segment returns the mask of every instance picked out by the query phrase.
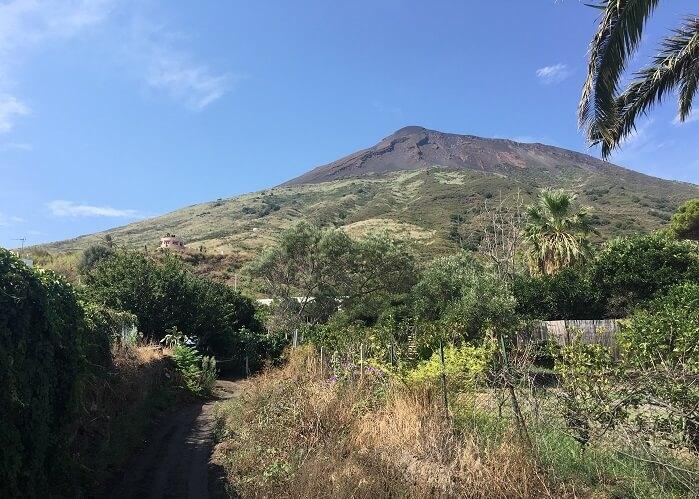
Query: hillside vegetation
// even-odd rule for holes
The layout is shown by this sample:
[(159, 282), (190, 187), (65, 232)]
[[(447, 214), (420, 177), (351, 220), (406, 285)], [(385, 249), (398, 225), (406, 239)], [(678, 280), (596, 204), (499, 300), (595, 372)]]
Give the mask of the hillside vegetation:
[(225, 261), (214, 262), (212, 270), (238, 266), (253, 259), (285, 229), (302, 220), (321, 226), (343, 227), (351, 234), (362, 234), (377, 228), (396, 236), (413, 240), (420, 253), (430, 257), (452, 252), (460, 246), (477, 246), (477, 235), (482, 229), (484, 205), (520, 192), (524, 202), (529, 202), (541, 188), (563, 188), (576, 195), (579, 203), (588, 207), (603, 240), (618, 235), (652, 231), (665, 226), (676, 208), (683, 202), (699, 195), (699, 187), (691, 184), (663, 180), (633, 172), (579, 153), (540, 144), (521, 144), (511, 141), (445, 134), (411, 126), (385, 139), (374, 147), (312, 171), (279, 187), (191, 206), (154, 218), (140, 221), (104, 232), (50, 244), (35, 249), (58, 253), (78, 251), (103, 240), (108, 233), (118, 245), (134, 248), (156, 248), (165, 232), (173, 232), (183, 238), (191, 251), (225, 256)]

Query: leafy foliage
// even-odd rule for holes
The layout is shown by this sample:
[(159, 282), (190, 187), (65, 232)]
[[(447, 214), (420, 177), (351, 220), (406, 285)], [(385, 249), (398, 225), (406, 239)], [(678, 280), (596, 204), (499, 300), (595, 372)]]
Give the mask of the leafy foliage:
[(216, 361), (214, 357), (206, 356), (202, 356), (195, 347), (179, 343), (174, 345), (172, 352), (173, 358), (188, 390), (194, 394), (200, 396), (206, 396), (210, 394), (212, 390), (217, 376)]
[(699, 197), (688, 201), (681, 205), (672, 217), (670, 223), (670, 229), (677, 237), (682, 239), (699, 240)]
[(654, 234), (613, 240), (602, 249), (590, 265), (590, 277), (605, 303), (606, 315), (621, 317), (629, 313), (638, 303), (651, 298), (657, 293), (681, 282), (699, 280), (699, 255), (696, 248), (690, 242), (682, 242), (661, 234)]
[(699, 367), (699, 282), (680, 284), (671, 288), (666, 294), (655, 299), (644, 308), (635, 312), (621, 329), (619, 340), (624, 352), (628, 371), (640, 373), (638, 381), (642, 401), (664, 408), (662, 415), (648, 418), (641, 414), (635, 420), (636, 425), (648, 434), (671, 433), (664, 437), (673, 438), (672, 429), (685, 435), (685, 445), (699, 451)]
[(169, 328), (176, 327), (197, 338), (202, 351), (224, 357), (237, 357), (237, 367), (242, 367), (243, 345), (239, 331), (243, 328), (258, 332), (260, 327), (255, 315), (253, 302), (228, 286), (195, 276), (181, 261), (169, 255), (161, 264), (138, 252), (121, 251), (97, 263), (85, 277), (88, 295), (92, 300), (110, 307), (130, 312), (138, 318), (139, 327), (147, 338), (160, 340)]
[(699, 450), (699, 387), (696, 383), (699, 375), (699, 283), (683, 283), (672, 288), (665, 294), (654, 299), (644, 308), (638, 310), (623, 324), (619, 336), (619, 351), (617, 359), (610, 348), (601, 345), (585, 344), (578, 339), (571, 345), (562, 349), (556, 368), (561, 378), (562, 407), (566, 420), (576, 439), (583, 445), (616, 427), (622, 427), (630, 434), (640, 434), (668, 442), (673, 447), (683, 446), (689, 449)]
[(458, 255), (436, 259), (427, 267), (413, 290), (414, 314), (421, 321), (436, 321), (441, 323), (440, 329), (449, 340), (458, 342), (482, 338), (488, 328), (501, 332), (511, 331), (518, 321), (515, 312), (516, 302), (504, 283), (465, 252)]
[(472, 389), (485, 379), (486, 371), (493, 360), (496, 350), (496, 343), (491, 339), (486, 339), (481, 346), (466, 345), (456, 346), (451, 345), (444, 347), (444, 364), (443, 368), (439, 351), (435, 351), (428, 359), (421, 361), (413, 368), (406, 371), (402, 377), (407, 383), (428, 383), (436, 385), (440, 380), (443, 372), (447, 381), (447, 388), (451, 391), (462, 393), (468, 389)]
[(77, 267), (78, 272), (83, 275), (87, 273), (93, 267), (103, 259), (108, 257), (114, 254), (112, 247), (103, 245), (91, 245), (82, 253), (78, 262)]
[(518, 275), (513, 282), (513, 293), (517, 301), (517, 313), (530, 319), (545, 320), (576, 319), (597, 319), (605, 315), (597, 288), (590, 278), (589, 274), (583, 266), (565, 268), (554, 274), (536, 276)]
[(602, 0), (595, 6), (603, 11), (597, 31), (590, 45), (588, 75), (583, 90), (579, 107), (579, 119), (581, 126), (585, 126), (588, 139), (592, 144), (601, 143), (603, 156), (607, 157), (635, 127), (636, 119), (673, 90), (678, 89), (679, 119), (684, 120), (689, 116), (699, 77), (696, 61), (699, 57), (699, 19), (690, 17), (668, 37), (663, 40), (657, 55), (653, 57), (651, 65), (637, 72), (636, 77), (623, 92), (619, 93), (619, 82), (629, 61), (641, 42), (644, 27), (660, 0)]
[(375, 321), (384, 304), (397, 295), (408, 292), (414, 281), (414, 259), (403, 243), (381, 234), (371, 234), (359, 240), (352, 239), (344, 231), (337, 229), (322, 229), (306, 223), (300, 223), (283, 233), (277, 245), (270, 248), (250, 267), (251, 274), (260, 280), (264, 291), (276, 300), (276, 316), (279, 329), (290, 329), (306, 322), (314, 324), (327, 320), (341, 305), (346, 314), (369, 322)]
[(104, 376), (111, 363), (109, 352), (110, 331), (115, 327), (107, 313), (94, 306), (83, 308), (72, 286), (52, 272), (30, 269), (11, 253), (0, 249), (0, 386), (0, 420), (3, 452), (0, 461), (0, 495), (4, 497), (36, 497), (62, 494), (71, 495), (76, 491), (71, 470), (75, 460), (69, 451), (72, 427), (78, 411), (85, 385), (97, 376)]
[(552, 274), (565, 267), (587, 260), (590, 256), (591, 250), (588, 238), (591, 233), (595, 231), (592, 222), (585, 209), (579, 209), (573, 213), (573, 203), (574, 197), (561, 190), (556, 191), (544, 190), (539, 195), (537, 204), (527, 207), (527, 221), (524, 231), (527, 253), (530, 269), (534, 274)]

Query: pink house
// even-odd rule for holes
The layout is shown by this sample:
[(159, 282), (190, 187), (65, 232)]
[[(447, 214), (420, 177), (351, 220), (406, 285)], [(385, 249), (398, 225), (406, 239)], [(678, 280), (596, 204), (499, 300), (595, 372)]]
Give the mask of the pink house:
[(167, 249), (174, 249), (179, 251), (183, 251), (185, 249), (184, 242), (174, 234), (167, 233), (165, 236), (160, 239), (161, 245), (160, 243), (160, 248)]

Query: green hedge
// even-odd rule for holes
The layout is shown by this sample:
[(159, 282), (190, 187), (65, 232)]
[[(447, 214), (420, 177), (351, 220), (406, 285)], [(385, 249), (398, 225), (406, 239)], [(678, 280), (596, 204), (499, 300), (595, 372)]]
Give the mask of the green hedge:
[(132, 313), (138, 318), (139, 328), (146, 338), (158, 341), (162, 339), (168, 329), (176, 327), (190, 337), (197, 337), (199, 350), (204, 354), (227, 360), (223, 368), (243, 368), (246, 349), (250, 349), (250, 331), (257, 340), (257, 350), (263, 347), (261, 325), (255, 315), (255, 306), (251, 300), (228, 286), (194, 275), (183, 262), (172, 256), (165, 256), (164, 261), (160, 262), (142, 253), (131, 251), (120, 251), (96, 263), (85, 276), (86, 291), (91, 301)]
[(108, 333), (104, 328), (93, 328), (72, 286), (50, 271), (32, 270), (10, 252), (0, 248), (0, 388), (0, 449), (0, 497), (17, 497), (72, 496), (77, 489), (72, 471), (73, 461), (70, 454), (71, 424), (75, 419), (85, 380), (95, 372), (106, 372), (110, 362)]

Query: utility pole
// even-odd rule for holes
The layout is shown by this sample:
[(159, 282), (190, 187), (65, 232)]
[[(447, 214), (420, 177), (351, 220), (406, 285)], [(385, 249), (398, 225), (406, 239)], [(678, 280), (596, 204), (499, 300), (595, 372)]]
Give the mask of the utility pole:
[(19, 237), (21, 238), (16, 238), (12, 240), (21, 241), (21, 250), (19, 251), (23, 252), (24, 246), (25, 240), (26, 242), (26, 237)]

